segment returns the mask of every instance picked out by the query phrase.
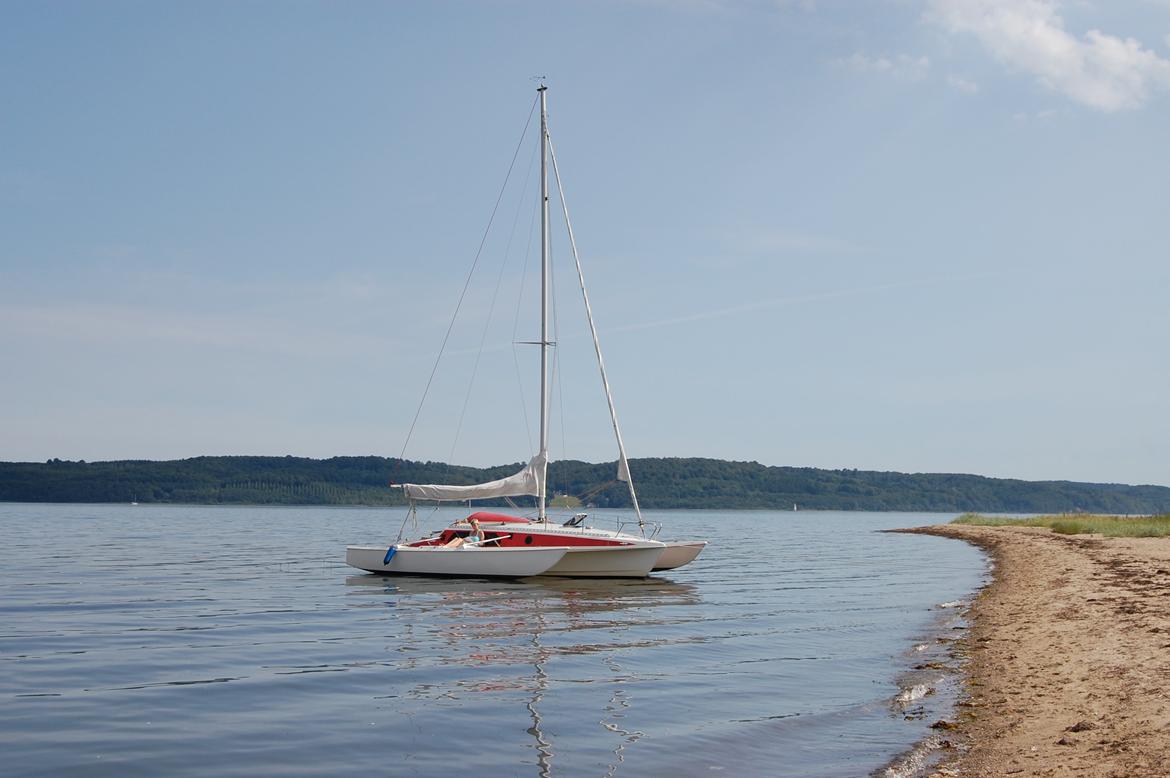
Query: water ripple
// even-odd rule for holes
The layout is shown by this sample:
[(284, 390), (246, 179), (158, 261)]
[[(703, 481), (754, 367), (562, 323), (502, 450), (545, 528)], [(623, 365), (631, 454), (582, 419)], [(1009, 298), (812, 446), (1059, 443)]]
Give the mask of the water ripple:
[[(741, 776), (832, 776), (875, 771), (928, 733), (931, 706), (946, 705), (948, 682), (933, 667), (940, 640), (987, 569), (979, 554), (961, 544), (924, 536), (878, 534), (875, 529), (936, 522), (940, 517), (907, 515), (680, 512), (655, 514), (675, 535), (711, 538), (712, 544), (694, 565), (642, 581), (532, 580), (521, 582), (385, 578), (357, 574), (339, 561), (347, 542), (385, 542), (391, 521), (382, 510), (332, 509), (0, 505), (2, 661), (0, 726), (6, 734), (5, 775), (63, 774), (104, 775), (451, 774), (453, 758), (485, 775), (630, 776), (719, 772)], [(62, 569), (44, 538), (65, 538), (85, 551)], [(760, 545), (760, 534), (784, 540)]]

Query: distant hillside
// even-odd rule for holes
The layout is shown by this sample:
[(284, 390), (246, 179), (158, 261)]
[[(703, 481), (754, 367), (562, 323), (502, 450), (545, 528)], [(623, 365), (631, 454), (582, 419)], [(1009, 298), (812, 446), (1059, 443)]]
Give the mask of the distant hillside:
[[(764, 466), (757, 463), (695, 458), (649, 458), (630, 461), (642, 506), (648, 508), (791, 508), (795, 503), (804, 509), (920, 511), (1170, 513), (1170, 487), (1049, 481), (1037, 482), (954, 474), (924, 474)], [(0, 501), (43, 502), (112, 502), (233, 504), (387, 505), (403, 503), (402, 492), (387, 487), (389, 482), (469, 484), (499, 478), (519, 470), (520, 462), (485, 469), (376, 457), (335, 457), (323, 460), (293, 457), (225, 456), (159, 461), (0, 463)], [(549, 493), (572, 495), (596, 507), (628, 507), (626, 486), (613, 480), (615, 463), (595, 464), (565, 460), (549, 465)]]

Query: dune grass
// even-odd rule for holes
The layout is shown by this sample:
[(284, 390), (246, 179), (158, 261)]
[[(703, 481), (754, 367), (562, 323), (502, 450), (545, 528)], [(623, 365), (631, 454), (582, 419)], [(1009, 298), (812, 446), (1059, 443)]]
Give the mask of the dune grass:
[(973, 513), (964, 513), (951, 523), (972, 525), (1046, 527), (1060, 534), (1084, 534), (1093, 533), (1111, 537), (1159, 537), (1170, 536), (1170, 514), (1130, 517), (1084, 514), (1047, 515), (1022, 518), (994, 517)]

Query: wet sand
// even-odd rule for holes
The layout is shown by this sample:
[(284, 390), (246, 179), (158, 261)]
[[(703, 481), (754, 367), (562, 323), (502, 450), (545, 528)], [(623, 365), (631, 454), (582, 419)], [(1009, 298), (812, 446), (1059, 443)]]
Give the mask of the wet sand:
[(994, 559), (994, 578), (971, 606), (972, 626), (962, 645), (968, 697), (959, 703), (954, 721), (940, 722), (936, 727), (953, 745), (935, 775), (984, 776), (1097, 776), (1115, 778), (1170, 776), (1170, 539), (1131, 539), (1060, 535), (1038, 528), (945, 525), (909, 531), (962, 539), (985, 548)]

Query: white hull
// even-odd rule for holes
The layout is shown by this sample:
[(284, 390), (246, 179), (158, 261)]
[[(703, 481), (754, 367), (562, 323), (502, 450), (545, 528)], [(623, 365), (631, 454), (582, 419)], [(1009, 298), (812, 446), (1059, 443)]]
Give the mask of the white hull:
[(599, 547), (570, 547), (562, 559), (542, 574), (548, 576), (587, 577), (646, 577), (654, 567), (665, 550), (664, 545), (656, 543), (652, 546)]
[(678, 541), (676, 542), (666, 542), (666, 548), (652, 568), (654, 570), (665, 570), (678, 568), (691, 562), (700, 554), (707, 544), (707, 541)]
[(346, 552), (346, 563), (353, 567), (375, 573), (464, 576), (477, 577), (528, 577), (542, 574), (558, 563), (568, 550), (563, 547), (520, 548), (470, 548), (414, 547), (399, 545), (388, 563), (384, 562), (388, 549), (384, 547), (348, 546)]

